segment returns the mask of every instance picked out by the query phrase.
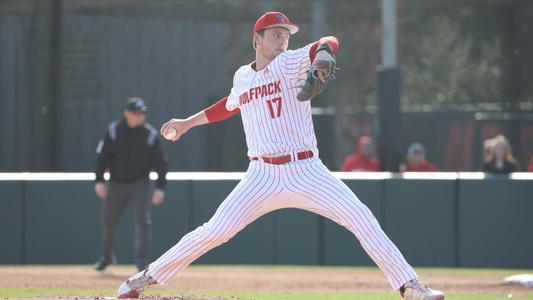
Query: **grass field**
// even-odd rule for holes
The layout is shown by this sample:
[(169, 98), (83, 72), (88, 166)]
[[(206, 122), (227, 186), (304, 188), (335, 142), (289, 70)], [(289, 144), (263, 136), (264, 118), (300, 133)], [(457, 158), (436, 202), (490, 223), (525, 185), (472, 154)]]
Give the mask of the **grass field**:
[[(145, 297), (149, 299), (185, 299), (189, 300), (208, 299), (234, 299), (289, 300), (303, 299), (314, 300), (369, 300), (400, 299), (398, 293), (391, 290), (381, 272), (374, 268), (333, 267), (271, 266), (192, 266), (164, 286), (159, 286), (148, 291)], [(2, 266), (0, 270), (0, 298), (67, 299), (99, 299), (114, 296), (116, 287), (136, 270), (128, 266), (114, 266), (104, 273), (96, 273), (88, 266)], [(533, 270), (451, 269), (427, 269), (418, 269), (420, 277), (434, 288), (444, 290), (447, 294), (447, 299), (471, 300), (484, 299), (533, 299), (533, 288), (499, 285), (500, 281), (505, 276), (522, 273), (533, 273)]]

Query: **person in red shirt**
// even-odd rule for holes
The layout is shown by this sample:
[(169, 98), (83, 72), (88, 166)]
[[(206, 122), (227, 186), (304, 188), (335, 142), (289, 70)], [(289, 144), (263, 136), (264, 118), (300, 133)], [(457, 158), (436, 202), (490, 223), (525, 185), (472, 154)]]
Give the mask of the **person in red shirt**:
[(406, 160), (407, 158), (407, 163), (400, 166), (400, 172), (434, 172), (439, 171), (436, 165), (431, 163), (426, 160), (426, 151), (424, 146), (420, 143), (412, 143), (408, 149)]
[(530, 159), (529, 167), (528, 168), (528, 172), (533, 172), (533, 154)]
[(380, 163), (378, 159), (374, 156), (374, 148), (373, 143), (371, 138), (367, 136), (363, 136), (358, 139), (356, 149), (354, 153), (346, 157), (341, 167), (341, 171), (345, 172), (362, 171), (380, 171)]

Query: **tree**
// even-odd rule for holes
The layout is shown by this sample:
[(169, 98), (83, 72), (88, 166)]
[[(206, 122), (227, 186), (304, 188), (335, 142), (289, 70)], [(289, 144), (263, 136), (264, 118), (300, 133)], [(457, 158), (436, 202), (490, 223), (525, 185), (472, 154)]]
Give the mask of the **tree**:
[(423, 35), (415, 56), (413, 56), (403, 64), (403, 72), (404, 90), (402, 104), (460, 104), (480, 102), (491, 102), (498, 101), (501, 96), (501, 48), (499, 38), (495, 37), (489, 41), (478, 41), (471, 35), (466, 35), (462, 33), (460, 25), (451, 21), (447, 16), (436, 16), (430, 18), (427, 32)]

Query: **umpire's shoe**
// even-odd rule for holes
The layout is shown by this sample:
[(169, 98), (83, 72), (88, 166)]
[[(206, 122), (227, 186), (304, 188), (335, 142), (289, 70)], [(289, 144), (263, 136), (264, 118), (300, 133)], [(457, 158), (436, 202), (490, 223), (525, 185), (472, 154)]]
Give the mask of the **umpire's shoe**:
[(404, 284), (400, 290), (402, 297), (406, 300), (441, 300), (445, 299), (445, 295), (442, 291), (433, 290), (421, 283), (415, 279)]
[(131, 277), (120, 286), (117, 292), (117, 298), (138, 298), (141, 293), (151, 285), (157, 284), (157, 281), (150, 276), (147, 272), (149, 270), (144, 270), (136, 274)]
[(102, 256), (94, 265), (94, 267), (96, 271), (104, 271), (109, 265), (114, 264), (116, 263), (116, 259), (106, 259), (103, 257)]

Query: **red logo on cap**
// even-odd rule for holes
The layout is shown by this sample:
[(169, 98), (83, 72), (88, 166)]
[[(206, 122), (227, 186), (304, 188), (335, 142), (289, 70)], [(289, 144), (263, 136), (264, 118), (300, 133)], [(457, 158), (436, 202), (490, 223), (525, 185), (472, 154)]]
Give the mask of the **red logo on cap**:
[(279, 26), (288, 29), (291, 35), (298, 31), (298, 26), (292, 23), (287, 16), (280, 12), (268, 12), (263, 15), (259, 17), (255, 24), (253, 31), (255, 33), (263, 29)]

